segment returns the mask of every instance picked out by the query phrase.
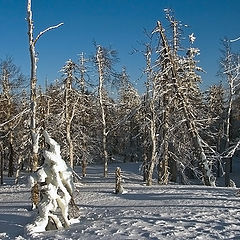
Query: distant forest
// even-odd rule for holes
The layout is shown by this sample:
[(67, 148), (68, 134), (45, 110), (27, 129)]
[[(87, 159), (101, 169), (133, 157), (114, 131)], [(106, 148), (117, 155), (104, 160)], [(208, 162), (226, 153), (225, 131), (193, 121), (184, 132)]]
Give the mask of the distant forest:
[[(61, 24), (49, 28), (34, 37), (34, 30), (31, 6), (28, 5), (28, 21), (29, 51), (31, 66), (29, 80), (14, 63), (13, 58), (2, 59), (0, 63), (0, 145), (1, 185), (4, 181), (4, 172), (10, 177), (16, 175), (17, 183), (20, 171), (35, 171), (45, 161), (41, 151), (45, 146), (42, 134), (44, 129), (60, 144), (63, 159), (73, 168), (78, 165), (82, 166), (83, 178), (87, 173), (87, 164), (98, 163), (103, 165), (103, 176), (107, 178), (108, 170), (108, 164), (112, 162), (142, 162), (142, 169), (143, 180), (149, 186), (153, 184), (153, 179), (157, 178), (158, 184), (167, 184), (173, 182), (188, 184), (193, 179), (198, 180), (209, 186), (215, 186), (216, 178), (225, 175), (225, 186), (234, 186), (231, 176), (233, 156), (238, 154), (240, 139), (240, 54), (232, 51), (232, 42), (224, 38), (222, 45), (219, 75), (219, 84), (212, 85), (209, 89), (203, 91), (200, 87), (201, 79), (200, 73), (205, 70), (200, 68), (196, 56), (201, 52), (194, 44), (195, 34), (183, 37), (180, 23), (175, 17), (171, 10), (165, 10), (167, 25), (157, 20), (155, 29), (150, 29), (147, 37), (148, 41), (143, 45), (140, 51), (145, 61), (144, 75), (146, 80), (144, 94), (139, 94), (128, 75), (127, 69), (123, 68), (121, 72), (116, 72), (114, 66), (117, 59), (117, 51), (95, 43), (95, 54), (89, 57), (86, 52), (80, 55), (79, 61), (68, 60), (61, 69), (62, 77), (44, 88), (40, 87), (37, 80), (37, 57), (36, 50), (38, 41), (41, 41), (41, 36), (51, 30), (56, 31)], [(113, 97), (110, 91), (114, 88), (117, 94)], [(92, 79), (93, 74), (97, 76), (98, 82)]]

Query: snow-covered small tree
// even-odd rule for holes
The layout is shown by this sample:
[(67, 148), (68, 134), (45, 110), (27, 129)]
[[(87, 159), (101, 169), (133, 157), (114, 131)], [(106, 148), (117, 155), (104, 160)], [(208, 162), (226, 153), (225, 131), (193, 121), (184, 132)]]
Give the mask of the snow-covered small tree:
[[(38, 183), (40, 189), (41, 199), (38, 206), (38, 210), (39, 214), (33, 223), (28, 225), (27, 229), (30, 233), (39, 232), (45, 231), (50, 221), (53, 222), (57, 229), (61, 229), (63, 227), (69, 227), (71, 223), (71, 220), (69, 220), (69, 204), (72, 198), (73, 190), (73, 180), (71, 168), (69, 168), (61, 156), (60, 147), (58, 143), (53, 139), (49, 135), (45, 130), (43, 134), (46, 144), (49, 147), (43, 151), (44, 160), (44, 164), (30, 177), (30, 181), (31, 187)], [(61, 217), (56, 213), (59, 208)], [(64, 219), (62, 224), (61, 219)]]

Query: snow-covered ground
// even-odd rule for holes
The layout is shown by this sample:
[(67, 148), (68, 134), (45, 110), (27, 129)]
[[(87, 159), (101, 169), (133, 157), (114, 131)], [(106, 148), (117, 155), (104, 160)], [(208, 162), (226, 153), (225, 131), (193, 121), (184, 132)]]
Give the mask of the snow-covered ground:
[[(80, 209), (80, 222), (72, 225), (69, 229), (58, 231), (50, 231), (31, 236), (27, 235), (25, 231), (25, 225), (33, 221), (35, 213), (29, 209), (31, 205), (29, 188), (25, 184), (13, 185), (10, 178), (5, 185), (0, 186), (0, 239), (15, 239), (19, 240), (28, 239), (80, 239), (84, 240), (107, 239), (124, 239), (152, 239), (202, 239), (206, 240), (213, 239), (240, 239), (240, 196), (236, 195), (237, 190), (232, 188), (214, 187), (207, 187), (199, 185), (174, 185), (162, 186), (155, 184), (151, 187), (145, 186), (142, 182), (142, 178), (138, 172), (139, 164), (111, 164), (109, 171), (110, 173), (108, 178), (104, 179), (102, 166), (89, 166), (86, 178), (82, 179), (82, 184), (78, 183), (76, 188), (75, 199)], [(123, 185), (127, 193), (120, 195), (114, 194), (115, 181), (114, 178), (114, 172), (117, 165), (122, 168), (124, 179)]]

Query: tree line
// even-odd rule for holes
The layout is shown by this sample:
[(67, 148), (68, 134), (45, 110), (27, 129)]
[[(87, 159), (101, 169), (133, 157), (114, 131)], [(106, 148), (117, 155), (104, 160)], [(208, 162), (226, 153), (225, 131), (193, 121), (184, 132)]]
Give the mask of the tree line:
[[(35, 52), (36, 42), (46, 32), (63, 25), (59, 24), (42, 31), (34, 40), (31, 6), (32, 1), (28, 0), (28, 25), (29, 45), (31, 61), (31, 75), (29, 80), (14, 63), (12, 57), (0, 61), (0, 117), (1, 183), (3, 183), (3, 171), (7, 170), (9, 178), (15, 174), (17, 183), (20, 170), (35, 171), (44, 161), (41, 151), (45, 146), (42, 135), (43, 130), (48, 131), (53, 138), (60, 144), (63, 157), (73, 169), (75, 165), (81, 165), (83, 177), (87, 172), (87, 164), (92, 163), (103, 163), (103, 176), (107, 178), (108, 170), (108, 163), (116, 161), (131, 162), (138, 161), (142, 162), (142, 169), (143, 181), (150, 186), (156, 176), (158, 184), (167, 184), (171, 181), (186, 184), (192, 179), (199, 179), (204, 185), (215, 186), (217, 177), (225, 174), (225, 185), (229, 186), (233, 183), (229, 176), (232, 169), (232, 157), (239, 148), (240, 97), (239, 93), (240, 85), (239, 71), (240, 61), (239, 54), (232, 51), (231, 43), (228, 39), (223, 40), (219, 74), (220, 83), (212, 86), (204, 92), (200, 87), (202, 69), (197, 58), (200, 52), (194, 45), (195, 38), (194, 33), (188, 36), (188, 41), (183, 39), (183, 28), (181, 22), (176, 19), (171, 10), (165, 10), (166, 20), (166, 29), (161, 21), (157, 21), (156, 26), (153, 31), (147, 34), (147, 40), (141, 51), (142, 56), (145, 60), (144, 74), (146, 79), (144, 93), (140, 95), (127, 73), (127, 69), (123, 67), (121, 72), (116, 71), (117, 54), (115, 50), (96, 44), (94, 57), (82, 53), (77, 61), (69, 60), (64, 64), (61, 70), (62, 75), (60, 79), (43, 87), (37, 86), (37, 58)], [(112, 88), (117, 92), (113, 97), (111, 93)]]

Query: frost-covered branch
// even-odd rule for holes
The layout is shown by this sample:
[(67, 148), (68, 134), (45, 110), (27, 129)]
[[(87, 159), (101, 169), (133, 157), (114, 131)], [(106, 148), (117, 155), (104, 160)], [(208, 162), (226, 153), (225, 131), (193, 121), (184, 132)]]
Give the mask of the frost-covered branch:
[(224, 153), (223, 154), (223, 158), (232, 158), (235, 153), (240, 147), (240, 139), (236, 144), (227, 150), (227, 154), (226, 152)]
[(236, 42), (236, 41), (240, 40), (240, 37), (237, 38), (229, 41), (232, 43), (232, 42)]
[(63, 25), (65, 23), (60, 23), (60, 24), (53, 26), (49, 27), (43, 31), (39, 33), (35, 40), (34, 41), (34, 45), (35, 45), (39, 38), (45, 33), (49, 31), (57, 28)]
[(19, 118), (20, 117), (21, 118), (23, 114), (24, 114), (30, 111), (30, 109), (28, 108), (24, 110), (13, 117), (7, 121), (1, 124), (0, 123), (0, 127), (3, 127), (10, 122), (11, 122)]

